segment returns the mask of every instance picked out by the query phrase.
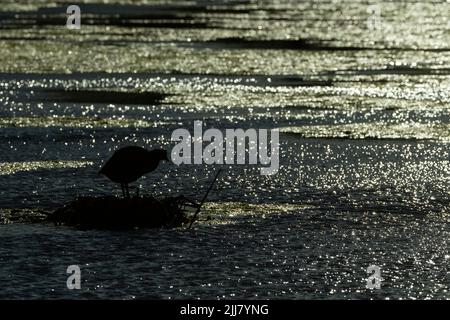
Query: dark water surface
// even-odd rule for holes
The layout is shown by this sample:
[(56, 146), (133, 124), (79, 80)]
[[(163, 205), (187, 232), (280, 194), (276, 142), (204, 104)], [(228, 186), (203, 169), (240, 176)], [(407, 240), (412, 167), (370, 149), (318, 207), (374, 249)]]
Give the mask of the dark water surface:
[[(449, 254), (450, 36), (450, 2), (378, 2), (381, 17), (375, 21), (366, 1), (163, 1), (90, 1), (81, 6), (82, 26), (80, 30), (65, 29), (65, 1), (5, 1), (0, 12), (0, 237), (0, 298), (349, 298), (449, 298)], [(120, 146), (136, 144), (152, 148), (172, 148), (171, 133), (179, 127), (193, 131), (193, 120), (203, 120), (205, 128), (280, 128), (280, 171), (274, 176), (260, 176), (257, 166), (222, 166), (226, 170), (211, 193), (206, 212), (213, 220), (196, 224), (193, 230), (159, 230), (126, 232), (82, 231), (30, 222), (79, 195), (119, 194), (121, 189), (96, 174), (104, 161)], [(144, 194), (181, 194), (200, 199), (218, 166), (164, 164), (157, 170), (138, 181)], [(82, 290), (66, 289), (66, 267), (75, 264), (82, 269)], [(379, 265), (384, 279), (380, 290), (366, 290), (367, 266)]]

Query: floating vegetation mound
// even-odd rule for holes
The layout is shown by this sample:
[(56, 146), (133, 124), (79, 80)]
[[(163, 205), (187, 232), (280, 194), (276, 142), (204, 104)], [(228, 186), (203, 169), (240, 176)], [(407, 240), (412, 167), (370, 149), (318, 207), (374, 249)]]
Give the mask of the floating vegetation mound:
[(112, 196), (107, 196), (103, 197), (80, 197), (71, 202), (48, 216), (47, 221), (55, 223), (57, 225), (63, 225), (75, 227), (79, 229), (98, 229), (121, 230), (148, 228), (173, 228), (180, 227), (184, 224), (190, 222), (189, 213), (192, 208), (198, 208), (197, 204), (183, 196), (158, 199), (151, 197), (120, 198)]

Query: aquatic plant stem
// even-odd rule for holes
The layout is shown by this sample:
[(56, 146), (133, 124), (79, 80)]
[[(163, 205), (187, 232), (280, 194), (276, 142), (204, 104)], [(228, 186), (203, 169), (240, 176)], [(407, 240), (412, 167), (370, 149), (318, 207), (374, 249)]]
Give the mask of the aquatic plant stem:
[(201, 208), (206, 200), (208, 195), (215, 183), (218, 177), (222, 170), (223, 169), (219, 169), (216, 174), (212, 182), (203, 198), (198, 207), (193, 217), (188, 228), (189, 229), (190, 229), (197, 216), (200, 211)]

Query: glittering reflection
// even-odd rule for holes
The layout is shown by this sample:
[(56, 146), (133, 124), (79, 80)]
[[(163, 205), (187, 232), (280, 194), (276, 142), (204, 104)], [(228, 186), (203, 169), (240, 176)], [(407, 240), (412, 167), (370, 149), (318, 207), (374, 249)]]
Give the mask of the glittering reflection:
[(46, 219), (48, 213), (40, 209), (29, 209), (31, 208), (23, 209), (0, 208), (0, 225), (16, 223), (37, 223), (41, 222)]
[(382, 123), (357, 123), (355, 124), (312, 126), (306, 126), (281, 128), (281, 132), (292, 133), (299, 134), (304, 137), (325, 138), (339, 138), (362, 139), (414, 139), (421, 140), (425, 139), (434, 140), (450, 141), (450, 124), (431, 124), (409, 123), (396, 124)]
[(203, 223), (215, 225), (220, 224), (238, 223), (239, 221), (255, 218), (260, 218), (264, 219), (266, 215), (275, 214), (287, 214), (296, 212), (311, 207), (303, 204), (279, 203), (253, 204), (238, 202), (207, 202), (205, 206), (203, 215), (207, 215)]
[(141, 127), (145, 128), (150, 127), (155, 127), (162, 124), (161, 122), (155, 121), (138, 119), (122, 118), (87, 118), (75, 117), (53, 116), (48, 117), (26, 117), (0, 118), (0, 127), (23, 127), (27, 128), (34, 127), (41, 127), (45, 128), (50, 127), (60, 127), (83, 128), (89, 129), (94, 128), (129, 127)]
[(72, 168), (70, 169), (83, 168), (93, 164), (93, 162), (87, 161), (69, 161), (56, 160), (52, 161), (35, 161), (13, 162), (0, 162), (0, 175), (11, 175), (20, 172), (34, 171), (43, 169), (52, 170), (50, 169)]

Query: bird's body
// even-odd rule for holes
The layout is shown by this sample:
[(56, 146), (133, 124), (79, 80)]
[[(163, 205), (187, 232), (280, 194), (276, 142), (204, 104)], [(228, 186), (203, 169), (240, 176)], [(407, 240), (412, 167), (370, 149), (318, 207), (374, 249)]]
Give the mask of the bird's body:
[(167, 155), (167, 151), (162, 149), (157, 149), (150, 151), (137, 146), (129, 146), (117, 150), (109, 160), (105, 164), (102, 168), (99, 173), (104, 175), (114, 182), (121, 184), (122, 190), (125, 196), (125, 190), (129, 198), (128, 184), (137, 180), (144, 175), (155, 170), (158, 166), (160, 161), (164, 160), (168, 161)]

